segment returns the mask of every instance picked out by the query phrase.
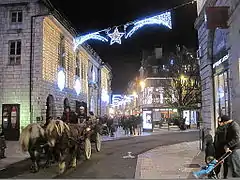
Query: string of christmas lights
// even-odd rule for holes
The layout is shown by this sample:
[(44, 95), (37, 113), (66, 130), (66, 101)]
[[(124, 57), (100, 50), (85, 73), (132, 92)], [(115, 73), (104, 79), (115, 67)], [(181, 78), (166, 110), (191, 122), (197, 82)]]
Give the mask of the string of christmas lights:
[[(154, 24), (158, 25), (162, 25), (170, 29), (172, 29), (171, 11), (175, 10), (182, 7), (192, 4), (193, 4), (198, 0), (194, 0), (189, 2), (181, 4), (167, 10), (163, 11), (159, 14), (154, 16), (145, 18), (140, 20), (137, 20), (109, 28), (101, 30), (96, 32), (90, 33), (76, 37), (74, 40), (74, 49), (75, 49), (80, 45), (85, 42), (91, 39), (98, 40), (104, 42), (109, 42), (110, 40), (110, 45), (111, 45), (115, 43), (121, 44), (122, 38), (124, 35), (125, 39), (129, 38), (139, 29), (146, 25), (150, 25)], [(122, 26), (124, 30), (123, 32), (119, 32), (118, 28)], [(130, 29), (129, 31), (127, 30)]]

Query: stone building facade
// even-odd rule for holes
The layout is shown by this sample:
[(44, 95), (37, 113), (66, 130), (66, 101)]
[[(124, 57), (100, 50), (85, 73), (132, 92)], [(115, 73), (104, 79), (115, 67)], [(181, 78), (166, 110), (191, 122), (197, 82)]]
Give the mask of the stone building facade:
[(100, 116), (109, 115), (109, 110), (111, 102), (110, 97), (111, 99), (112, 92), (111, 88), (112, 74), (111, 67), (106, 63), (102, 63), (101, 68), (101, 101)]
[[(240, 115), (238, 107), (240, 101), (239, 96), (239, 52), (238, 48), (239, 30), (237, 26), (238, 17), (236, 16), (239, 2), (239, 0), (197, 0), (198, 17), (195, 23), (195, 27), (198, 31), (199, 46), (198, 55), (199, 53), (200, 73), (202, 84), (202, 118), (204, 122), (204, 127), (211, 130), (212, 134), (214, 132), (217, 126), (217, 117), (223, 114), (227, 114), (234, 119), (239, 121)], [(225, 6), (229, 7), (228, 14), (229, 12), (229, 28), (225, 28), (207, 29), (207, 25), (206, 7), (220, 7)]]
[[(70, 106), (74, 112), (81, 105), (86, 105), (89, 111), (94, 111), (95, 114), (99, 114), (100, 102), (100, 88), (101, 67), (102, 61), (89, 45), (85, 44), (78, 47), (76, 51), (74, 48), (74, 37), (77, 35), (75, 31), (61, 14), (55, 10), (49, 2), (45, 0), (1, 0), (0, 5), (0, 103), (0, 113), (1, 123), (7, 134), (16, 134), (11, 139), (17, 139), (21, 129), (30, 123), (44, 120), (49, 116), (55, 117), (61, 116), (65, 106)], [(93, 83), (95, 88), (91, 87)]]

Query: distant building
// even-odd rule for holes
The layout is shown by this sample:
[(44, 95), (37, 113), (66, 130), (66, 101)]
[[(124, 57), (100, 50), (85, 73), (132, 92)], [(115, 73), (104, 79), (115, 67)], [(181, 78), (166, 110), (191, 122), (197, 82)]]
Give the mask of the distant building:
[(21, 129), (30, 123), (42, 121), (49, 117), (54, 117), (61, 116), (65, 107), (70, 106), (73, 111), (78, 111), (79, 106), (85, 106), (87, 111), (93, 111), (96, 115), (100, 115), (101, 77), (102, 60), (91, 47), (86, 44), (79, 46), (75, 52), (73, 39), (77, 34), (68, 21), (52, 6), (48, 0), (1, 0), (0, 3), (0, 89), (0, 115), (1, 123), (5, 132), (7, 139), (18, 140), (19, 134)]
[(139, 104), (140, 110), (142, 111), (143, 115), (144, 116), (145, 116), (147, 111), (147, 114), (151, 115), (152, 121), (160, 121), (172, 117), (176, 114), (176, 109), (173, 108), (168, 106), (165, 101), (164, 92), (164, 87), (167, 81), (171, 82), (171, 78), (168, 77), (169, 66), (171, 65), (171, 62), (167, 62), (163, 59), (162, 50), (161, 48), (156, 48), (154, 52), (150, 55), (145, 57), (143, 57), (141, 64), (139, 81), (140, 91), (138, 94)]

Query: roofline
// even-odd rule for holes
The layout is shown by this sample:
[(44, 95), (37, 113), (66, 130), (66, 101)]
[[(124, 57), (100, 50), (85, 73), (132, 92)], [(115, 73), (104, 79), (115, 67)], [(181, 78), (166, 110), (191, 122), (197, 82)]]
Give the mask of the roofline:
[(112, 71), (112, 67), (107, 63), (106, 62), (102, 62), (102, 66), (105, 67), (107, 67), (105, 68), (111, 72)]
[(57, 10), (49, 0), (41, 0), (37, 1), (40, 2), (47, 7), (53, 16), (68, 30), (74, 37), (77, 36), (78, 32), (77, 34), (76, 28), (66, 16), (62, 13)]

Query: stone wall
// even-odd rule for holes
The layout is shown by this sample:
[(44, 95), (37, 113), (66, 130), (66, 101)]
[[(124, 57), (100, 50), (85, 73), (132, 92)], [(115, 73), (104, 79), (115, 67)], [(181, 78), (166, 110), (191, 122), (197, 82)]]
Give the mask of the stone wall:
[(240, 105), (240, 55), (239, 51), (240, 41), (240, 30), (239, 26), (240, 20), (239, 13), (240, 15), (240, 9), (239, 2), (232, 0), (231, 8), (230, 8), (233, 13), (229, 13), (232, 15), (231, 16), (229, 20), (229, 42), (231, 58), (230, 68), (231, 72), (231, 76), (232, 84), (231, 82), (232, 90), (232, 116), (234, 120), (238, 121), (239, 124), (240, 122), (240, 113), (239, 109)]
[[(39, 7), (34, 4), (18, 4), (20, 5), (7, 6), (1, 5), (0, 8), (0, 66), (0, 77), (1, 81), (0, 96), (0, 118), (2, 121), (2, 104), (20, 104), (20, 112), (21, 126), (25, 126), (30, 122), (29, 103), (29, 93), (30, 85), (29, 87), (30, 77), (29, 69), (30, 59), (30, 48), (31, 16), (39, 12)], [(9, 41), (13, 40), (21, 40), (21, 65), (9, 65)], [(23, 19), (22, 23), (15, 24), (11, 23), (10, 18), (10, 11), (14, 10), (22, 10), (23, 14)], [(36, 35), (34, 41), (34, 46), (39, 46), (39, 39), (41, 36), (39, 29), (41, 29), (41, 23), (39, 19), (35, 19), (34, 24), (33, 33)], [(39, 59), (41, 52), (36, 49), (34, 58), (35, 60)]]
[[(195, 26), (198, 31), (199, 48), (200, 54), (199, 62), (200, 64), (200, 72), (202, 87), (202, 106), (201, 113), (204, 124), (204, 128), (212, 130), (211, 131), (211, 133), (214, 133), (217, 123), (216, 119), (214, 119), (218, 117), (214, 117), (214, 97), (215, 93), (213, 91), (213, 82), (214, 84), (212, 77), (213, 74), (212, 69), (212, 64), (211, 60), (212, 56), (212, 51), (213, 35), (213, 31), (207, 29), (206, 24), (205, 15), (203, 10), (199, 8), (199, 13), (201, 10), (201, 12), (195, 23)], [(210, 6), (228, 6), (230, 2), (227, 0), (208, 0), (204, 2)], [(198, 4), (198, 6), (204, 8), (203, 4)], [(230, 54), (230, 58), (231, 60), (231, 56)]]
[[(87, 102), (88, 98), (88, 62), (91, 56), (84, 48), (80, 46), (78, 55), (80, 59), (81, 79), (81, 91), (80, 95), (77, 95), (74, 88), (76, 61), (76, 54), (73, 49), (73, 37), (53, 16), (41, 16), (33, 18), (33, 44), (32, 48), (33, 52), (32, 83), (32, 106), (33, 110), (32, 121), (30, 121), (30, 66), (30, 49), (31, 29), (31, 16), (39, 14), (43, 14), (46, 12), (46, 8), (40, 7), (38, 3), (14, 4), (5, 6), (0, 4), (0, 76), (0, 119), (2, 124), (2, 104), (20, 104), (20, 126), (24, 127), (31, 122), (35, 122), (37, 117), (46, 118), (46, 100), (49, 94), (53, 96), (55, 104), (54, 113), (55, 116), (61, 116), (63, 109), (63, 101), (67, 97), (73, 110), (75, 110), (76, 102), (74, 101), (82, 101)], [(64, 34), (66, 38), (65, 44), (66, 56), (65, 64), (66, 78), (66, 86), (63, 91), (60, 91), (57, 85), (58, 57), (58, 48), (60, 33)], [(9, 65), (9, 40), (21, 40), (21, 65)], [(23, 10), (23, 22), (19, 24), (10, 24), (9, 12), (12, 10)]]

